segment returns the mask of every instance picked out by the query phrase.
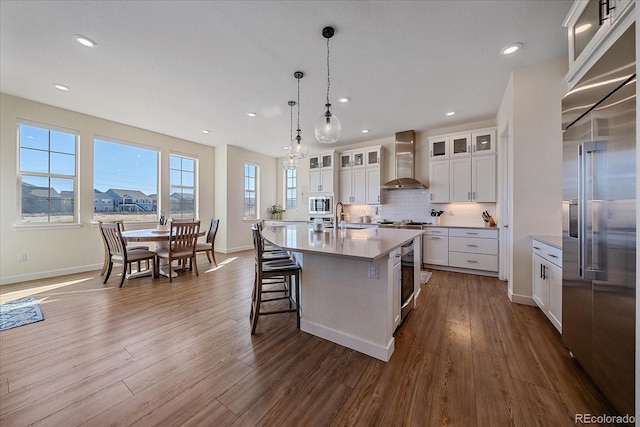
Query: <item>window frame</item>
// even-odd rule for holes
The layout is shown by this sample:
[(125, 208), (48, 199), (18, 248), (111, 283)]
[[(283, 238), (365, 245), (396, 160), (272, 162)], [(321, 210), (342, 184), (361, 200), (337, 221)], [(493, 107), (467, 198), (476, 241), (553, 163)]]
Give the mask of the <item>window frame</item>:
[[(198, 184), (199, 164), (199, 160), (198, 156), (175, 152), (169, 152), (168, 178), (169, 188), (168, 194), (169, 200), (169, 209), (170, 217), (174, 216), (172, 211), (171, 213), (171, 198), (172, 188), (178, 187), (182, 189), (185, 188), (191, 188), (193, 191), (193, 212), (192, 219), (199, 219), (199, 197)], [(178, 157), (182, 159), (192, 160), (194, 162), (193, 175), (193, 187), (180, 185), (178, 186), (174, 186), (171, 181), (171, 157)], [(182, 216), (182, 211), (180, 218), (184, 218)], [(181, 172), (185, 170), (180, 169)], [(189, 217), (184, 219), (190, 219)]]
[[(80, 197), (79, 193), (80, 179), (80, 175), (79, 171), (80, 161), (81, 131), (56, 125), (18, 118), (16, 122), (16, 187), (17, 207), (15, 228), (61, 228), (76, 227), (80, 226)], [(74, 147), (74, 174), (70, 175), (58, 174), (60, 173), (22, 171), (21, 166), (21, 146), (20, 130), (21, 126), (28, 126), (43, 129), (49, 132), (47, 153), (51, 154), (51, 131), (69, 134), (75, 136)], [(23, 221), (23, 202), (22, 185), (24, 176), (41, 177), (50, 179), (71, 179), (73, 182), (73, 207), (72, 211), (73, 217), (70, 221), (50, 222), (51, 206), (49, 205), (46, 222), (31, 222)], [(49, 156), (48, 163), (49, 171), (51, 164), (51, 160)]]
[[(260, 202), (259, 197), (260, 181), (259, 177), (260, 173), (260, 166), (254, 162), (245, 161), (243, 167), (243, 214), (244, 220), (256, 220), (260, 219)], [(255, 206), (255, 216), (253, 217), (247, 214), (247, 192), (254, 194)], [(247, 179), (251, 179), (251, 176), (247, 176), (247, 167), (255, 168), (255, 178), (254, 176), (255, 186), (254, 184), (255, 189), (251, 190), (247, 188)]]
[[(156, 210), (155, 215), (153, 220), (135, 221), (135, 224), (153, 224), (157, 223), (157, 218), (160, 216), (162, 195), (161, 181), (162, 171), (161, 173), (162, 155), (162, 151), (160, 147), (148, 145), (142, 143), (125, 140), (100, 134), (94, 134), (92, 142), (93, 144), (92, 173), (92, 195), (95, 189), (96, 191), (95, 175), (96, 171), (95, 164), (95, 146), (96, 140), (104, 141), (104, 142), (123, 145), (135, 148), (152, 151), (156, 153), (156, 175), (155, 179), (156, 183)], [(92, 223), (97, 224), (99, 220), (95, 216), (96, 213), (100, 213), (100, 211), (96, 212), (94, 208), (92, 215)], [(113, 220), (121, 219), (126, 222), (126, 218), (118, 218), (114, 216)], [(134, 190), (138, 192), (142, 190)]]
[[(283, 178), (283, 205), (285, 210), (297, 211), (298, 204), (297, 189), (298, 179), (297, 172), (297, 168), (295, 169), (284, 169)], [(289, 207), (288, 196), (289, 190), (293, 190), (294, 195), (293, 199), (294, 203), (294, 207)], [(292, 178), (296, 185), (289, 187), (289, 174), (290, 172), (294, 174)]]

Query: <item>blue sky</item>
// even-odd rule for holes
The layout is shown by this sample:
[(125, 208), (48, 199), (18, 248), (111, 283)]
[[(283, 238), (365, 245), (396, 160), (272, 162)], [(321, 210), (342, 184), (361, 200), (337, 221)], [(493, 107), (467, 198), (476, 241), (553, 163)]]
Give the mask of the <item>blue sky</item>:
[(111, 188), (139, 190), (148, 195), (157, 193), (157, 185), (158, 151), (95, 139), (94, 150), (94, 188), (101, 191), (106, 191)]

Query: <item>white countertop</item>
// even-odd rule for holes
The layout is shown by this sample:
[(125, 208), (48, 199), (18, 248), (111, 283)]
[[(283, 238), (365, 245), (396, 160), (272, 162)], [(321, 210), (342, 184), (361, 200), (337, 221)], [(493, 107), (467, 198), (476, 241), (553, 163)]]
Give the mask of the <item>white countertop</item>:
[(558, 249), (562, 250), (562, 236), (550, 235), (531, 235), (531, 240), (536, 240), (549, 245)]
[(318, 254), (346, 258), (351, 258), (370, 262), (386, 256), (394, 249), (415, 238), (421, 236), (422, 230), (372, 228), (352, 229), (346, 229), (332, 228), (326, 229), (322, 232), (315, 232), (311, 225), (298, 223), (281, 226), (264, 226), (263, 233), (266, 240), (287, 250), (297, 252)]

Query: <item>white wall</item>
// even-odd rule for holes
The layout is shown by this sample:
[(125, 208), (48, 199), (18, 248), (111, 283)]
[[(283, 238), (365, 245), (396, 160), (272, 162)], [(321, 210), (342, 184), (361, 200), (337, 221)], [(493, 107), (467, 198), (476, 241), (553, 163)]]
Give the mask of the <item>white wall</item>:
[[(173, 151), (194, 156), (199, 159), (198, 182), (200, 186), (199, 218), (208, 223), (214, 212), (213, 172), (214, 148), (102, 119), (4, 94), (0, 95), (0, 284), (10, 283), (95, 269), (101, 267), (103, 258), (103, 247), (97, 226), (93, 225), (93, 137), (97, 135), (144, 144), (159, 148), (161, 161), (161, 183), (168, 184), (168, 156)], [(17, 172), (17, 119), (23, 119), (50, 125), (54, 125), (79, 131), (80, 135), (79, 158), (79, 196), (80, 210), (79, 225), (71, 228), (49, 227), (34, 229), (19, 229), (15, 227), (19, 214), (17, 210), (18, 193)], [(17, 252), (27, 252), (27, 262), (17, 262)], [(169, 211), (168, 196), (159, 209)], [(167, 187), (163, 190), (168, 195)]]
[(509, 126), (509, 155), (512, 167), (509, 178), (511, 185), (511, 215), (510, 222), (512, 237), (510, 279), (509, 287), (513, 290), (513, 301), (531, 303), (532, 289), (531, 234), (560, 236), (562, 232), (561, 198), (562, 182), (562, 155), (561, 100), (567, 90), (564, 78), (568, 67), (566, 57), (555, 60), (525, 68), (514, 70), (498, 113), (498, 135)]
[(223, 181), (219, 185), (226, 185), (226, 197), (223, 202), (216, 196), (217, 203), (223, 203), (227, 204), (219, 209), (226, 209), (226, 231), (223, 245), (220, 250), (227, 253), (253, 248), (250, 226), (253, 221), (243, 219), (244, 193), (244, 166), (246, 162), (258, 165), (259, 169), (258, 189), (259, 195), (258, 217), (262, 219), (269, 218), (266, 209), (277, 202), (276, 195), (276, 179), (277, 173), (276, 164), (280, 165), (280, 171), (282, 163), (278, 163), (277, 159), (234, 146), (228, 145), (224, 153), (217, 153), (217, 157), (223, 157), (226, 153), (226, 160), (220, 160), (226, 162), (226, 173)]

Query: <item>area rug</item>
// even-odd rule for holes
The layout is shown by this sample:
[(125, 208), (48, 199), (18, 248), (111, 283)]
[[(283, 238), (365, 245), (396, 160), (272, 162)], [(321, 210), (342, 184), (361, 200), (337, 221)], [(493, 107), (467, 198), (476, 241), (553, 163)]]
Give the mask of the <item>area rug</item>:
[(420, 283), (422, 284), (426, 284), (429, 280), (431, 276), (432, 273), (431, 272), (422, 270), (420, 273)]
[(5, 303), (0, 305), (0, 331), (9, 329), (44, 320), (44, 316), (36, 298), (30, 296)]

